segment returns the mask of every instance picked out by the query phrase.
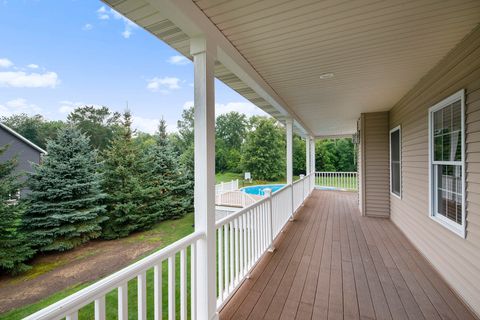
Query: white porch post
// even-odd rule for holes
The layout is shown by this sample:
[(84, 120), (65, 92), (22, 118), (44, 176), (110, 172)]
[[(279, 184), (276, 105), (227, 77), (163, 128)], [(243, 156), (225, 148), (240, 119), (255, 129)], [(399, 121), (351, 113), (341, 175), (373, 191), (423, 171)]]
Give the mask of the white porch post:
[(315, 187), (316, 181), (316, 177), (315, 158), (315, 139), (314, 137), (310, 137), (310, 160), (311, 172), (313, 173), (313, 177), (311, 185), (311, 186), (312, 191)]
[(287, 184), (291, 184), (291, 216), (290, 220), (294, 220), (294, 204), (293, 181), (293, 121), (291, 117), (286, 118), (286, 180)]
[(195, 230), (205, 232), (206, 238), (198, 242), (196, 271), (197, 277), (196, 293), (197, 303), (196, 319), (201, 320), (217, 319), (216, 306), (216, 256), (215, 211), (215, 113), (214, 64), (216, 57), (216, 47), (211, 45), (205, 38), (193, 38), (190, 43), (194, 64), (194, 138), (195, 180), (194, 200), (195, 210)]
[(286, 165), (287, 163), (286, 170), (286, 176), (287, 184), (291, 184), (293, 181), (293, 147), (292, 149), (293, 143), (293, 121), (290, 117), (286, 119)]
[(310, 147), (311, 153), (311, 172), (315, 173), (316, 172), (315, 161), (315, 138), (313, 137), (311, 137), (311, 149)]
[(305, 173), (307, 177), (310, 174), (311, 170), (311, 154), (310, 149), (311, 143), (311, 139), (308, 135), (305, 139), (306, 151), (306, 167), (305, 165), (306, 171)]

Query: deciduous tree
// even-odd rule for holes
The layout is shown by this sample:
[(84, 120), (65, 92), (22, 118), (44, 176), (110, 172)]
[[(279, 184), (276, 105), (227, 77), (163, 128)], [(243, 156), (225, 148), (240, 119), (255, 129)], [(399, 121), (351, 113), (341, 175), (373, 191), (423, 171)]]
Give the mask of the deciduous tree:
[(273, 118), (259, 117), (252, 117), (251, 122), (251, 130), (247, 133), (245, 142), (242, 151), (242, 167), (247, 171), (251, 172), (254, 179), (269, 180), (274, 180), (284, 176), (285, 162), (285, 145), (283, 137), (283, 128), (280, 128)]

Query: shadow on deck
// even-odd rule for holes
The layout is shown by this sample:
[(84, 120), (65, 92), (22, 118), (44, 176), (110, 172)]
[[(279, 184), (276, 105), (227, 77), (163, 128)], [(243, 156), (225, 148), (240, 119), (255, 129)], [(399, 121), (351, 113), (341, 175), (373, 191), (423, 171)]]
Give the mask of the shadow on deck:
[(475, 319), (472, 315), (437, 273), (390, 220), (361, 217), (357, 207), (357, 193), (316, 190), (298, 212), (295, 221), (288, 224), (275, 243), (276, 251), (264, 255), (247, 279), (220, 312), (220, 319)]

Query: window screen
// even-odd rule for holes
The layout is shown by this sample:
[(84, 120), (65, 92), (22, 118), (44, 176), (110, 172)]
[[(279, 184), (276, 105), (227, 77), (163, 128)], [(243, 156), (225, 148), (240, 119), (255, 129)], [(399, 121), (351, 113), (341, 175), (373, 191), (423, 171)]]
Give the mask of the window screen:
[(430, 135), (432, 140), (431, 147), (431, 161), (432, 215), (438, 218), (448, 226), (452, 226), (455, 230), (462, 230), (464, 217), (463, 196), (463, 142), (464, 136), (462, 122), (462, 116), (463, 112), (462, 103), (463, 94), (454, 99), (450, 97), (445, 103), (441, 103), (435, 107), (430, 112)]
[(401, 195), (401, 145), (400, 126), (390, 131), (390, 165), (391, 193), (392, 193), (400, 197)]

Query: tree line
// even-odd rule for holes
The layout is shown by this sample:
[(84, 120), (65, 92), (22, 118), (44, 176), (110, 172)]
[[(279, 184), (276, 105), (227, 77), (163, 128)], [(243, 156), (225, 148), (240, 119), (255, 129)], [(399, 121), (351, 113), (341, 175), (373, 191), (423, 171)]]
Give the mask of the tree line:
[[(22, 114), (1, 118), (2, 122), (47, 151), (42, 163), (34, 166), (34, 172), (30, 173), (23, 184), (15, 172), (16, 158), (0, 164), (0, 269), (10, 273), (17, 273), (28, 269), (27, 262), (37, 253), (69, 250), (94, 238), (114, 239), (127, 236), (133, 232), (150, 228), (158, 221), (180, 217), (193, 210), (194, 130), (194, 108), (184, 109), (175, 133), (167, 133), (165, 121), (161, 120), (156, 134), (133, 131), (130, 111), (119, 113), (104, 107), (82, 106), (69, 113), (66, 121), (50, 121), (39, 115), (33, 116)], [(256, 116), (248, 117), (235, 111), (217, 116), (216, 122), (216, 172), (251, 172), (254, 179), (271, 181), (285, 178), (285, 128), (272, 118)], [(316, 169), (322, 171), (355, 171), (353, 145), (350, 139), (316, 141)], [(293, 169), (295, 175), (305, 173), (305, 141), (296, 134), (293, 139)], [(25, 198), (15, 199), (18, 188), (27, 188), (31, 190)], [(1, 154), (9, 146), (0, 146)]]

